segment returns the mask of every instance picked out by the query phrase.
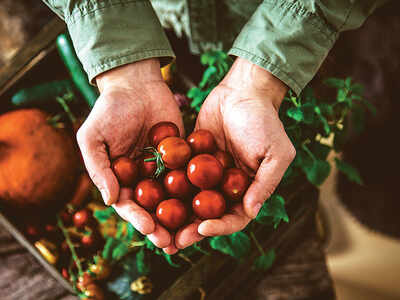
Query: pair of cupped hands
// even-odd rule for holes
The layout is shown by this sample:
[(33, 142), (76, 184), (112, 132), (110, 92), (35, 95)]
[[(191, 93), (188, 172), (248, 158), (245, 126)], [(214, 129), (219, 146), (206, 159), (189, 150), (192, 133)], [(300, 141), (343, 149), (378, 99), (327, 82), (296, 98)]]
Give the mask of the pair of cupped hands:
[(145, 210), (133, 201), (133, 189), (120, 187), (111, 167), (111, 161), (121, 155), (134, 157), (146, 146), (148, 130), (155, 124), (161, 121), (171, 121), (179, 127), (182, 136), (185, 136), (181, 113), (172, 93), (161, 77), (159, 59), (147, 59), (116, 68), (97, 76), (96, 81), (100, 91), (100, 96), (87, 119), (78, 131), (77, 137), (84, 161), (90, 177), (99, 189), (106, 204), (113, 206), (116, 212), (167, 254), (173, 254), (208, 236), (227, 235), (241, 230), (256, 216), (265, 200), (272, 194), (295, 155), (295, 150), (286, 134), (278, 115), (279, 106), (287, 90), (286, 85), (267, 71), (242, 58), (236, 58), (232, 68), (222, 81), (208, 96), (199, 113), (196, 124), (196, 129), (206, 129), (212, 132), (219, 148), (232, 154), (236, 165), (254, 178), (244, 197), (243, 202), (236, 205), (220, 219), (206, 220), (197, 220), (181, 229), (173, 235), (164, 228)]

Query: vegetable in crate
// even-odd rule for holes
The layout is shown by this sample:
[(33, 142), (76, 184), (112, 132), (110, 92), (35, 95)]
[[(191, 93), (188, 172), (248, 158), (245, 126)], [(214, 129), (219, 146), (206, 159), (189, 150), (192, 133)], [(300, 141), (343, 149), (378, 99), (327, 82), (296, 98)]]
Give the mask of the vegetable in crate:
[(39, 208), (45, 206), (49, 209), (56, 206), (61, 206), (71, 197), (74, 192), (80, 168), (80, 162), (78, 152), (73, 138), (65, 130), (52, 127), (48, 122), (49, 115), (37, 109), (23, 109), (6, 113), (0, 116), (0, 198), (9, 206), (16, 208)]

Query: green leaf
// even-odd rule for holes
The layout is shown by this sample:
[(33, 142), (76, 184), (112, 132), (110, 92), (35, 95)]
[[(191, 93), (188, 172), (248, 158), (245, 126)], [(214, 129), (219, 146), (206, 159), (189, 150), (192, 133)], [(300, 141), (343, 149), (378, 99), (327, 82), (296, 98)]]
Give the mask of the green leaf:
[(317, 158), (325, 161), (332, 148), (326, 145), (317, 142), (310, 144), (310, 150), (314, 155)]
[(338, 158), (335, 158), (335, 162), (338, 169), (340, 171), (346, 175), (349, 180), (356, 183), (360, 185), (363, 185), (363, 182), (361, 177), (357, 169), (347, 163), (346, 163)]
[(311, 166), (307, 165), (302, 165), (302, 168), (305, 173), (308, 180), (313, 184), (317, 186), (321, 185), (329, 175), (331, 168), (330, 164), (326, 161), (315, 159), (313, 161)]
[(362, 102), (370, 112), (374, 117), (377, 113), (376, 107), (371, 103), (367, 100), (364, 99)]
[(322, 114), (328, 116), (333, 116), (334, 112), (332, 105), (327, 103), (320, 103), (319, 106)]
[(132, 241), (132, 240), (134, 236), (137, 232), (137, 231), (133, 226), (131, 223), (126, 223), (127, 229), (127, 233), (125, 239), (126, 240), (129, 242)]
[(113, 250), (115, 246), (119, 243), (116, 239), (112, 237), (108, 237), (106, 240), (105, 245), (102, 252), (102, 257), (107, 260), (109, 260), (111, 259)]
[(155, 250), (156, 248), (154, 244), (147, 238), (149, 237), (147, 237), (143, 240), (145, 241), (145, 245), (144, 245), (147, 249), (151, 250)]
[(254, 261), (253, 265), (253, 269), (259, 271), (265, 271), (269, 269), (272, 265), (275, 259), (276, 255), (274, 249), (271, 249), (266, 253), (260, 256)]
[(346, 81), (344, 82), (346, 87), (350, 89), (352, 80), (350, 77), (348, 77), (344, 80)]
[(112, 252), (112, 260), (118, 260), (122, 258), (124, 256), (129, 252), (129, 248), (127, 244), (122, 242), (118, 242), (118, 243), (115, 247)]
[(298, 122), (303, 120), (304, 118), (303, 113), (300, 107), (293, 107), (287, 110), (287, 115), (291, 118), (297, 121)]
[(136, 255), (136, 265), (138, 272), (144, 275), (147, 275), (150, 271), (149, 265), (146, 262), (146, 257), (144, 248), (141, 248), (139, 252)]
[(319, 107), (317, 105), (314, 109), (318, 116), (323, 126), (324, 131), (325, 135), (329, 135), (331, 131), (331, 129), (327, 120), (322, 114), (322, 113)]
[(209, 241), (212, 248), (223, 253), (239, 259), (243, 257), (248, 254), (251, 248), (251, 241), (247, 234), (243, 232), (237, 232), (231, 235), (221, 236), (217, 236), (212, 238), (211, 237)]
[(329, 78), (325, 80), (324, 79), (323, 83), (331, 87), (340, 88), (344, 87), (345, 86), (344, 81), (343, 79), (333, 78)]
[(360, 84), (353, 84), (351, 88), (352, 92), (355, 94), (361, 95), (363, 93), (364, 89), (364, 87)]
[(303, 119), (304, 123), (308, 124), (312, 124), (314, 122), (315, 118), (314, 105), (311, 103), (306, 103), (300, 107), (303, 114)]
[(114, 207), (108, 207), (107, 209), (101, 210), (96, 210), (93, 214), (96, 219), (101, 223), (103, 223), (107, 221), (111, 216), (116, 214), (114, 209), (112, 208)]
[(355, 105), (352, 110), (351, 117), (353, 128), (354, 132), (358, 135), (359, 134), (364, 130), (365, 120), (365, 112), (363, 108), (358, 105)]
[(199, 85), (201, 88), (205, 87), (205, 86), (212, 76), (217, 73), (217, 68), (215, 66), (211, 66), (206, 69), (206, 70), (203, 74), (202, 80), (199, 84)]
[(337, 102), (344, 102), (348, 101), (347, 94), (348, 96), (348, 90), (346, 89), (339, 89), (337, 93)]
[(281, 221), (289, 222), (289, 218), (286, 211), (285, 206), (285, 201), (283, 197), (277, 194), (273, 194), (264, 204), (260, 210), (255, 220), (259, 223), (264, 224), (273, 224), (274, 228), (277, 228)]
[(164, 252), (162, 252), (162, 256), (164, 256), (164, 257), (170, 266), (177, 268), (181, 266), (180, 265), (175, 263), (172, 259), (172, 256), (167, 254)]

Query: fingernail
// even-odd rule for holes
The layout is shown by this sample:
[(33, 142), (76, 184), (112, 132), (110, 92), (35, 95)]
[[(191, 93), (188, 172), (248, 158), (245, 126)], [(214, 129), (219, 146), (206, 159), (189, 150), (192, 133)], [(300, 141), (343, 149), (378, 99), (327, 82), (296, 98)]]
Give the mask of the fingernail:
[(101, 190), (100, 190), (103, 200), (106, 205), (110, 205), (109, 201), (110, 201), (108, 192), (106, 191), (108, 190), (103, 189)]
[(253, 212), (253, 218), (256, 218), (262, 206), (262, 204), (261, 203), (257, 203), (253, 208), (252, 211), (253, 209), (252, 214)]

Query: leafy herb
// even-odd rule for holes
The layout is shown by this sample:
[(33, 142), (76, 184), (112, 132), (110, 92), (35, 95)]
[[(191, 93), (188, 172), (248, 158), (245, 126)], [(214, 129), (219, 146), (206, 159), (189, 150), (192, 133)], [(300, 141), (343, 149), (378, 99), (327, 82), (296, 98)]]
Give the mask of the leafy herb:
[(281, 221), (289, 222), (289, 218), (285, 209), (285, 202), (283, 197), (277, 194), (274, 194), (265, 202), (256, 218), (256, 222), (263, 224), (273, 224), (274, 228), (277, 228)]
[(360, 185), (364, 184), (363, 183), (362, 179), (359, 173), (355, 168), (348, 164), (338, 158), (335, 158), (335, 162), (338, 169), (340, 171), (346, 175), (349, 180), (356, 183)]
[(250, 239), (246, 233), (242, 232), (237, 232), (230, 235), (222, 236), (217, 236), (210, 239), (209, 242), (211, 247), (216, 250), (229, 255), (233, 257), (238, 259), (242, 258), (249, 253), (251, 247), (251, 243)]
[(253, 265), (253, 269), (259, 271), (265, 271), (269, 269), (272, 265), (274, 261), (276, 256), (275, 251), (273, 248), (266, 253), (261, 255), (254, 261)]

